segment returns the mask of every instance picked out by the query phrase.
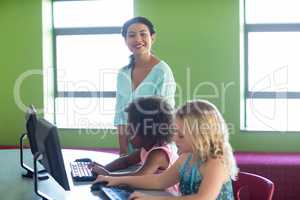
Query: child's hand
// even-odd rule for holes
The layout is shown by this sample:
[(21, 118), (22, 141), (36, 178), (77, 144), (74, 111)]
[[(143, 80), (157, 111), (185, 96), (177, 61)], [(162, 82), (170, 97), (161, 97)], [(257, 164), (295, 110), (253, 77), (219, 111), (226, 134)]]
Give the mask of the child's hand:
[(96, 165), (91, 167), (92, 172), (96, 173), (98, 175), (109, 175), (109, 171), (108, 171), (103, 167)]
[(135, 192), (131, 194), (129, 198), (131, 200), (153, 200), (154, 198), (153, 196), (147, 195), (143, 193), (139, 192)]
[(94, 167), (95, 166), (99, 166), (105, 168), (104, 166), (96, 162), (92, 162), (88, 165), (88, 169), (89, 167), (90, 169)]
[(115, 186), (120, 185), (120, 181), (118, 181), (118, 177), (114, 177), (108, 176), (98, 175), (96, 179), (93, 183), (94, 185), (94, 183), (103, 182), (107, 183), (107, 186)]

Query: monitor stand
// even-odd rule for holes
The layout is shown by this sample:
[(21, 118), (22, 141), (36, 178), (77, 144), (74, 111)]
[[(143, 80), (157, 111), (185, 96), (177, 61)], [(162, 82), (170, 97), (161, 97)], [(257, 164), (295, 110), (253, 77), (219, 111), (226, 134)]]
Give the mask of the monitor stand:
[(42, 153), (38, 152), (34, 155), (34, 171), (33, 175), (34, 185), (34, 190), (37, 195), (43, 199), (41, 200), (53, 200), (53, 199), (44, 193), (39, 191), (38, 186), (38, 174), (37, 163), (41, 158), (42, 160)]
[[(26, 173), (21, 175), (23, 176), (21, 177), (28, 178), (33, 178), (34, 173), (33, 172), (34, 170), (25, 164), (24, 165), (23, 156), (23, 140), (27, 137), (27, 133), (23, 133), (20, 138), (19, 142), (20, 158), (20, 164), (23, 169), (26, 170)], [(44, 176), (38, 176), (38, 179), (41, 180), (45, 180), (49, 178), (47, 175), (42, 175)], [(47, 172), (44, 168), (43, 170), (39, 170), (38, 173), (39, 174), (45, 173)]]

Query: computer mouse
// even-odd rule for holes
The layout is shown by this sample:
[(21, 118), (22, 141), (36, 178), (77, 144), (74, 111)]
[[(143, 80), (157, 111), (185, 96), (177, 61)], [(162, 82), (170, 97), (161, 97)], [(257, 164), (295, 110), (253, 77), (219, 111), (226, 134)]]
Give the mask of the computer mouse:
[(107, 182), (98, 182), (91, 185), (91, 191), (97, 191), (101, 189), (101, 187), (108, 185), (107, 184)]

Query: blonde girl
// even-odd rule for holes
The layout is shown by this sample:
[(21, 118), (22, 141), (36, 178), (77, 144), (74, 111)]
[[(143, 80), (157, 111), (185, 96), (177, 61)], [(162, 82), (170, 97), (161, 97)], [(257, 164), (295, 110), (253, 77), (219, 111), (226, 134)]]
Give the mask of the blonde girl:
[(122, 185), (126, 184), (135, 188), (154, 189), (164, 189), (179, 182), (181, 196), (160, 197), (149, 196), (135, 191), (130, 198), (136, 200), (158, 199), (207, 200), (234, 200), (231, 180), (234, 179), (238, 171), (233, 155), (232, 149), (229, 143), (229, 136), (227, 127), (223, 118), (217, 108), (212, 104), (206, 101), (200, 100), (195, 100), (187, 103), (177, 110), (175, 124), (174, 140), (179, 150), (180, 156), (176, 162), (166, 171), (158, 175), (153, 175), (130, 177), (118, 177), (98, 176), (96, 182), (104, 181), (111, 185)]

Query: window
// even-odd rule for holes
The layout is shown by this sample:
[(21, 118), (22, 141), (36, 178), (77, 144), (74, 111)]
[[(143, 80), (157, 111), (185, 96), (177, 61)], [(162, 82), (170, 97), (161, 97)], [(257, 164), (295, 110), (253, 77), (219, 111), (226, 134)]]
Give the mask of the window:
[(55, 54), (55, 95), (55, 123), (60, 128), (112, 128), (113, 124), (115, 101), (116, 77), (118, 70), (129, 62), (128, 58), (130, 54), (121, 35), (121, 27), (126, 20), (133, 17), (133, 0), (86, 0), (82, 1), (78, 0), (55, 0), (53, 4), (54, 38)]
[(299, 117), (300, 111), (300, 85), (298, 79), (300, 72), (300, 59), (299, 55), (300, 49), (300, 0), (244, 0), (244, 53), (245, 75), (244, 79), (245, 87), (245, 98), (243, 111), (242, 115), (243, 119), (242, 128), (248, 130), (277, 131), (300, 131)]

